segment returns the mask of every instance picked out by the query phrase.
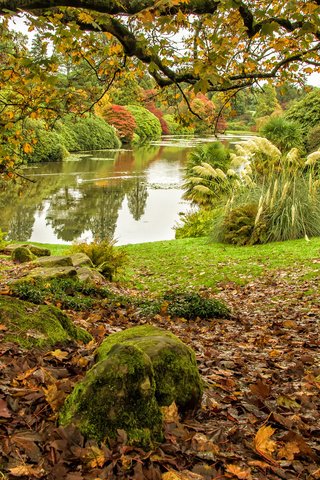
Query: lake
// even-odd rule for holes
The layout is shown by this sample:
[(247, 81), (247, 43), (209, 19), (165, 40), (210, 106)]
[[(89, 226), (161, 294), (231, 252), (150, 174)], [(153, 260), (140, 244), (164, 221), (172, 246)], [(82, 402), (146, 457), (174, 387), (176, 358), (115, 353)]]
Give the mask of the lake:
[[(190, 203), (182, 199), (183, 174), (188, 152), (198, 144), (216, 141), (216, 137), (195, 138), (184, 136), (167, 136), (160, 141), (152, 143), (148, 146), (132, 150), (109, 150), (78, 153), (67, 158), (64, 162), (39, 164), (27, 168), (22, 172), (34, 182), (27, 181), (9, 182), (0, 192), (0, 228), (7, 233), (10, 240), (30, 241), (54, 244), (105, 238), (107, 235), (113, 237), (118, 245), (173, 239), (175, 234), (174, 227), (179, 220), (179, 213), (190, 210)], [(221, 135), (219, 140), (233, 143), (245, 139)]]

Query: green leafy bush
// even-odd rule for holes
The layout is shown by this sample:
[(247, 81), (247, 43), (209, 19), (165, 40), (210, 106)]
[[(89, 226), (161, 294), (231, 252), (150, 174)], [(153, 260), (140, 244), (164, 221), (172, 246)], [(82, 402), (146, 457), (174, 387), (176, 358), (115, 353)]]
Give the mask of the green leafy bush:
[(98, 268), (99, 272), (109, 280), (112, 280), (117, 272), (123, 267), (127, 259), (127, 255), (124, 250), (114, 247), (115, 242), (109, 239), (106, 239), (99, 242), (95, 241), (91, 243), (81, 243), (74, 245), (71, 249), (72, 253), (85, 253), (91, 260), (94, 266)]
[(275, 145), (283, 153), (287, 152), (293, 148), (303, 148), (303, 140), (301, 126), (296, 122), (285, 118), (280, 116), (275, 117), (271, 117), (263, 126), (260, 131), (261, 134)]
[(218, 212), (214, 209), (209, 210), (202, 209), (197, 210), (189, 212), (185, 214), (180, 214), (180, 219), (182, 223), (176, 226), (175, 227), (175, 238), (181, 238), (200, 237), (207, 236), (211, 230), (214, 217)]
[(2, 231), (0, 227), (0, 251), (4, 249), (9, 243), (10, 242), (6, 241), (6, 237), (7, 233)]
[(317, 126), (320, 122), (320, 88), (314, 88), (311, 92), (307, 93), (302, 99), (295, 103), (285, 112), (284, 116), (289, 120), (295, 121), (301, 126), (303, 134), (307, 135), (312, 128)]
[(161, 125), (158, 118), (145, 108), (141, 106), (130, 105), (125, 108), (133, 115), (137, 126), (135, 132), (138, 137), (139, 143), (143, 143), (147, 141), (160, 139), (162, 131)]
[(186, 167), (186, 176), (193, 175), (193, 170), (192, 170), (194, 166), (200, 165), (204, 162), (210, 165), (214, 168), (219, 168), (225, 172), (227, 171), (230, 165), (230, 153), (229, 149), (225, 147), (222, 143), (217, 141), (212, 143), (197, 146), (189, 155)]
[(306, 141), (307, 147), (308, 152), (313, 152), (319, 149), (320, 147), (320, 124), (310, 129), (308, 133)]
[(173, 291), (164, 295), (164, 299), (167, 303), (167, 313), (172, 316), (182, 317), (188, 320), (199, 318), (203, 319), (218, 318), (229, 318), (231, 313), (229, 308), (221, 300), (206, 298), (197, 293), (189, 292)]
[(28, 119), (26, 126), (25, 137), (27, 143), (29, 142), (32, 147), (32, 151), (27, 155), (25, 157), (28, 163), (50, 162), (61, 161), (69, 154), (64, 144), (63, 138), (55, 131), (46, 129), (44, 122), (37, 120), (32, 120)]
[(101, 118), (92, 115), (84, 118), (77, 118), (70, 116), (65, 117), (56, 127), (62, 138), (65, 146), (69, 151), (92, 150), (120, 148), (121, 143), (117, 136), (114, 128)]
[(178, 122), (174, 116), (175, 115), (169, 114), (165, 114), (163, 117), (167, 124), (170, 136), (171, 135), (190, 135), (194, 133), (194, 129), (193, 128), (189, 126), (185, 126)]

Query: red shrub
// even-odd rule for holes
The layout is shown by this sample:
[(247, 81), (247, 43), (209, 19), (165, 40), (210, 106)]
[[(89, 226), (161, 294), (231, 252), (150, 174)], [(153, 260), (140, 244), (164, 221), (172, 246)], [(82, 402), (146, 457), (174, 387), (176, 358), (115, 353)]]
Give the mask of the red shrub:
[(133, 136), (135, 130), (137, 125), (133, 116), (125, 107), (118, 105), (112, 105), (104, 108), (101, 112), (102, 117), (111, 125), (114, 126), (122, 143), (131, 143)]

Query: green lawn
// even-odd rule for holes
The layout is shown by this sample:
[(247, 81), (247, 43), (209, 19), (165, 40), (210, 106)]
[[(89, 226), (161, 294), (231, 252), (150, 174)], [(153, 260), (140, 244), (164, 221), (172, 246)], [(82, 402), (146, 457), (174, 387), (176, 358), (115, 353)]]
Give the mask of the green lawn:
[(218, 282), (233, 282), (245, 284), (269, 271), (276, 270), (289, 270), (291, 277), (310, 278), (317, 276), (320, 271), (320, 264), (315, 261), (320, 258), (320, 238), (315, 238), (308, 242), (303, 239), (299, 240), (247, 247), (240, 247), (214, 243), (210, 243), (205, 239), (184, 239), (124, 246), (129, 256), (129, 269), (127, 277), (131, 284), (137, 288), (153, 291), (160, 291), (177, 286), (185, 288), (215, 287)]
[[(267, 272), (285, 270), (284, 275), (294, 279), (314, 278), (320, 274), (320, 238), (313, 238), (308, 243), (305, 239), (246, 247), (242, 247), (213, 243), (204, 238), (194, 238), (129, 245), (117, 248), (124, 249), (128, 254), (128, 264), (122, 280), (126, 285), (142, 290), (161, 292), (174, 287), (197, 289), (204, 287), (215, 287), (218, 282), (235, 282), (239, 284), (245, 284)], [(53, 255), (67, 254), (70, 247), (66, 245), (58, 245), (38, 244), (50, 248)]]

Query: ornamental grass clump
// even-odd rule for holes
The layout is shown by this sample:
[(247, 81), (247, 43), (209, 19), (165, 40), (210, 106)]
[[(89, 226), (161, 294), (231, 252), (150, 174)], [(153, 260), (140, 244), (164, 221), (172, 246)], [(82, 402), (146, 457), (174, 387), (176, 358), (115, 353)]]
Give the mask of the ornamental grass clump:
[[(294, 147), (284, 154), (266, 138), (253, 137), (248, 141), (239, 143), (231, 155), (231, 168), (225, 172), (204, 162), (192, 168), (195, 175), (187, 178), (185, 198), (191, 200), (200, 207), (200, 212), (206, 210), (212, 213), (212, 238), (217, 241), (241, 245), (248, 245), (316, 236), (320, 235), (320, 151), (316, 151), (303, 158), (300, 149)], [(188, 230), (192, 232), (192, 221), (198, 221), (199, 213), (193, 217), (187, 217)]]

